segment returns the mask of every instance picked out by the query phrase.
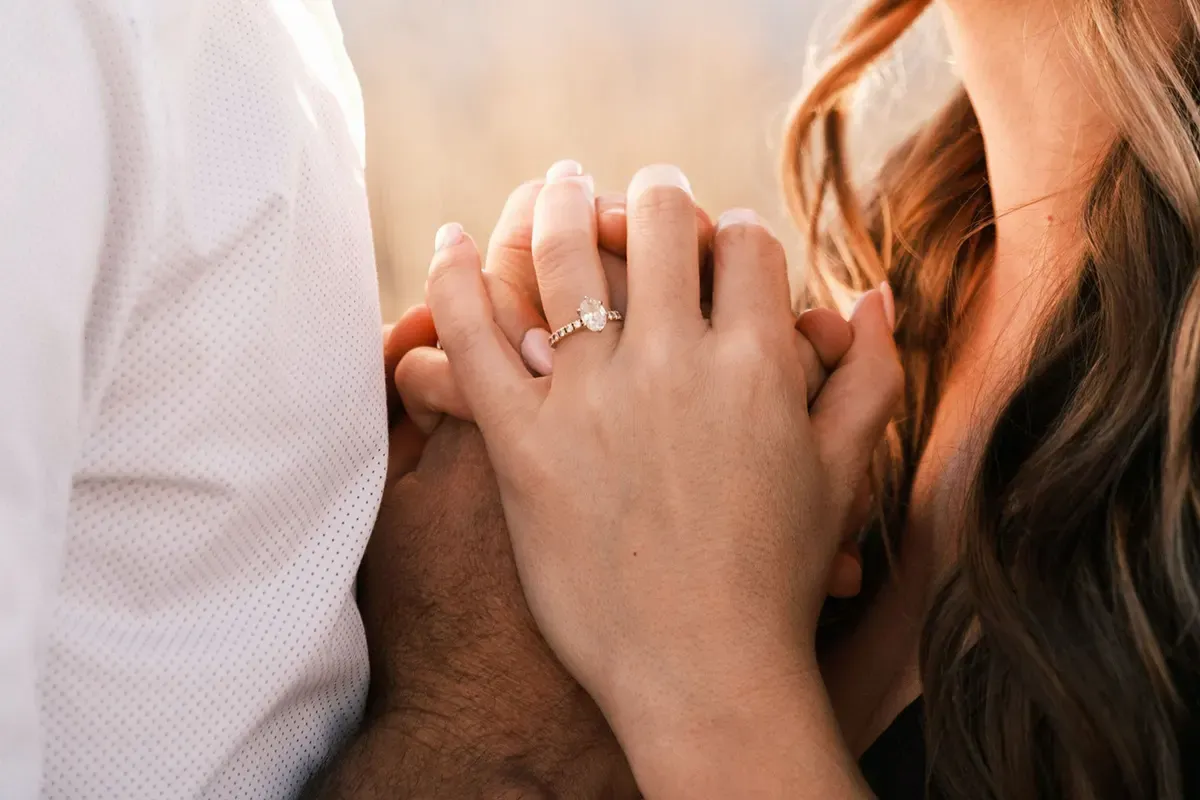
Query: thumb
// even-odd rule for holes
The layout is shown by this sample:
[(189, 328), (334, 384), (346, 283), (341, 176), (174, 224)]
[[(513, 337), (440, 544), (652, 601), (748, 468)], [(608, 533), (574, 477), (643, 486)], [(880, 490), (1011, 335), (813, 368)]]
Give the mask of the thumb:
[(405, 354), (411, 350), (424, 346), (433, 346), (438, 340), (429, 308), (423, 305), (419, 305), (407, 310), (394, 325), (385, 325), (383, 329), (383, 350), (388, 402), (389, 419), (393, 424), (399, 419), (403, 412), (396, 386), (392, 378), (399, 363)]
[(850, 321), (854, 336), (851, 346), (827, 382), (812, 409), (811, 418), (822, 460), (830, 471), (837, 487), (845, 490), (845, 502), (851, 502), (863, 475), (868, 473), (873, 455), (901, 401), (904, 388), (904, 375), (893, 337), (894, 303), (890, 287), (886, 284), (864, 295), (853, 312)]
[(414, 470), (420, 462), (426, 440), (425, 436), (412, 420), (406, 418), (391, 427), (389, 434), (388, 464), (385, 482), (385, 490)]

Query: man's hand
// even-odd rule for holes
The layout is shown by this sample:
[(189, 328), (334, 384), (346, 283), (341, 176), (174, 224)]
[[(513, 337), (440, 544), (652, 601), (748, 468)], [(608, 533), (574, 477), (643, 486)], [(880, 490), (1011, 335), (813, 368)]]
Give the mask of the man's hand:
[(551, 654), (531, 619), (518, 579), (495, 481), (480, 434), (473, 425), (447, 419), (430, 438), (418, 468), (388, 487), (360, 577), (360, 603), (371, 655), (372, 683), (365, 729), (333, 769), (312, 788), (311, 798), (606, 798), (639, 796), (622, 753), (598, 708)]
[(383, 350), (389, 424), (389, 460), (385, 487), (389, 487), (417, 466), (425, 441), (425, 435), (405, 412), (393, 377), (400, 360), (412, 350), (436, 345), (438, 338), (427, 306), (421, 305), (408, 309), (395, 324), (382, 326)]

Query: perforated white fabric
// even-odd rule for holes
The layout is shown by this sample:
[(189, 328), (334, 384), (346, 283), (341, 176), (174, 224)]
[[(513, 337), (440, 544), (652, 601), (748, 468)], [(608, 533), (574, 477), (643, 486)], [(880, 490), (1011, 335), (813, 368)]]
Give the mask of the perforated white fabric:
[(0, 798), (59, 798), (283, 798), (296, 793), (308, 776), (355, 727), (369, 680), (364, 637), (352, 594), (354, 577), (376, 514), (386, 467), (386, 426), (377, 293), (363, 175), (362, 105), (328, 0), (16, 0), (0, 13), (0, 143), (17, 149), (22, 165), (0, 173), (0, 268), (0, 315), (13, 312), (22, 325), (0, 323), (0, 353), (17, 397), (0, 400), (0, 459), (0, 651)]

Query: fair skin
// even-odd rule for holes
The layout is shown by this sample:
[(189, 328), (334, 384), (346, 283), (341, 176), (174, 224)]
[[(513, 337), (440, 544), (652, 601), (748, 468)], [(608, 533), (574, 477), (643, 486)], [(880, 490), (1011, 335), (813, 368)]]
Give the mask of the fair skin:
[[(628, 322), (599, 334), (576, 335), (555, 353), (553, 381), (532, 379), (493, 319), (475, 246), (455, 228), (444, 230), (430, 277), (429, 304), (456, 378), (484, 434), (498, 477), (516, 559), (531, 611), (552, 648), (603, 709), (645, 793), (662, 797), (743, 792), (773, 796), (791, 784), (822, 786), (837, 794), (861, 794), (860, 779), (839, 738), (812, 653), (816, 619), (866, 463), (898, 396), (901, 376), (891, 336), (889, 292), (871, 292), (851, 320), (855, 340), (807, 414), (808, 379), (801, 365), (805, 341), (793, 328), (782, 248), (755, 216), (743, 214), (723, 218), (714, 240), (714, 291), (711, 324), (701, 316), (694, 204), (679, 171), (661, 167), (640, 171), (629, 189)], [(594, 207), (581, 181), (565, 178), (544, 187), (533, 224), (534, 264), (547, 319), (566, 322), (583, 294), (604, 299), (609, 294), (595, 249)], [(808, 743), (799, 759), (791, 743)]]
[[(833, 372), (823, 396), (845, 401), (797, 414), (794, 398), (806, 379), (788, 368), (796, 355), (778, 334), (782, 323), (756, 329), (718, 321), (703, 329), (690, 310), (692, 257), (683, 221), (693, 209), (676, 188), (631, 189), (630, 323), (556, 352), (554, 383), (520, 384), (520, 364), (481, 320), (491, 319), (469, 240), (455, 240), (436, 258), (430, 301), (458, 381), (485, 434), (498, 473), (520, 572), (534, 617), (559, 657), (596, 699), (613, 726), (648, 797), (791, 796), (798, 785), (821, 798), (864, 796), (852, 762), (921, 691), (916, 659), (922, 619), (933, 586), (953, 560), (963, 511), (959, 502), (986, 433), (1028, 352), (1047, 299), (1071, 276), (1084, 188), (1115, 134), (1063, 44), (1057, 3), (952, 0), (943, 5), (958, 67), (982, 123), (998, 217), (996, 250), (987, 283), (971, 307), (959, 360), (953, 365), (917, 481), (902, 562), (863, 623), (817, 669), (811, 634), (837, 541), (837, 520), (848, 515), (855, 486), (889, 400), (877, 381), (854, 381), (856, 357), (886, 363), (884, 296), (870, 294), (856, 316), (854, 348)], [(586, 229), (569, 183), (545, 198), (541, 231), (555, 244), (536, 265), (548, 317), (566, 321), (581, 295), (604, 291), (582, 245), (562, 233)], [(740, 320), (781, 318), (778, 290), (759, 285), (741, 297), (758, 311)], [(762, 457), (768, 446), (748, 447), (762, 431), (729, 423), (736, 418), (777, 423), (770, 436), (778, 462)], [(720, 233), (761, 236), (756, 226), (741, 220)], [(769, 247), (727, 262), (768, 263)], [(738, 374), (737, 394), (707, 375)], [(590, 466), (585, 480), (570, 478), (580, 460)], [(773, 399), (744, 389), (753, 385), (771, 386)], [(650, 292), (637, 314), (635, 285)]]
[(954, 561), (958, 528), (963, 518), (962, 498), (987, 434), (1027, 357), (1047, 303), (1072, 276), (1080, 241), (1078, 227), (1090, 178), (1115, 138), (1115, 127), (1096, 104), (1088, 84), (1064, 39), (1061, 3), (1030, 0), (1003, 4), (978, 0), (947, 0), (942, 8), (960, 76), (976, 110), (985, 140), (994, 206), (997, 212), (996, 247), (988, 280), (970, 311), (958, 362), (953, 365), (940, 402), (931, 436), (915, 480), (913, 505), (901, 561), (863, 622), (823, 663), (830, 695), (852, 750), (860, 755), (921, 692), (918, 652), (924, 614), (939, 578)]

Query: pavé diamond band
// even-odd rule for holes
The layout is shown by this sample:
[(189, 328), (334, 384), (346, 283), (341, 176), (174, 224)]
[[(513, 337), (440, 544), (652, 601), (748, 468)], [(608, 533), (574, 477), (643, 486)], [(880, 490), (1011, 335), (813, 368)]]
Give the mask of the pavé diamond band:
[(550, 337), (549, 343), (552, 348), (569, 336), (584, 329), (594, 332), (602, 332), (610, 321), (623, 321), (623, 315), (619, 311), (609, 310), (598, 300), (588, 297), (584, 297), (578, 309), (578, 318), (553, 332)]

